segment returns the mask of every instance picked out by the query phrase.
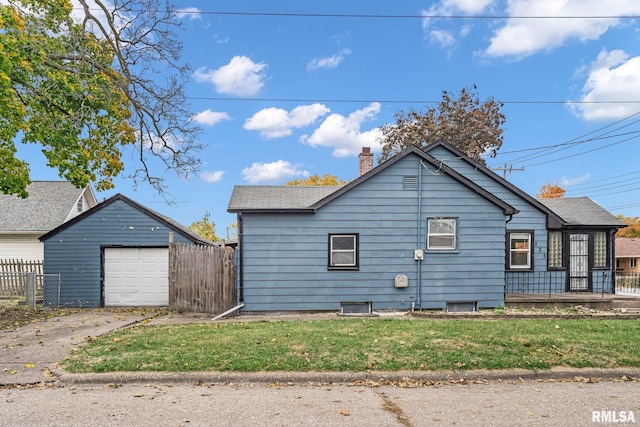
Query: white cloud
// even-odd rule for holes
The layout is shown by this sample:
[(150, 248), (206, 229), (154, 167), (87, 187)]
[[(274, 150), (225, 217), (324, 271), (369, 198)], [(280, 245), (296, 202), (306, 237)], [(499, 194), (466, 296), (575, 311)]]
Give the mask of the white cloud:
[(447, 31), (434, 29), (430, 33), (431, 41), (436, 43), (444, 48), (449, 47), (455, 45), (456, 41), (455, 37), (451, 33)]
[(177, 9), (176, 14), (176, 16), (180, 19), (185, 18), (185, 17), (191, 20), (200, 20), (201, 18), (201, 11), (199, 8), (195, 7), (187, 7), (185, 8)]
[[(422, 26), (424, 32), (427, 39), (433, 43), (445, 48), (450, 48), (458, 42), (455, 36), (456, 31), (459, 37), (467, 37), (470, 33), (470, 28), (467, 24), (462, 30), (458, 31), (451, 29), (443, 29), (442, 25), (452, 25), (450, 21), (431, 17), (438, 16), (463, 15), (475, 15), (484, 12), (491, 7), (495, 0), (442, 0), (438, 3), (434, 4), (428, 9), (420, 11), (423, 17)], [(437, 27), (436, 23), (440, 24)]]
[(563, 177), (560, 181), (560, 185), (563, 187), (567, 187), (575, 185), (580, 184), (587, 181), (590, 177), (590, 173), (587, 172), (587, 173), (582, 176), (574, 178)]
[(201, 179), (206, 182), (209, 183), (214, 183), (219, 182), (222, 178), (224, 174), (224, 171), (205, 171), (200, 174)]
[(582, 95), (576, 103), (570, 101), (566, 104), (574, 115), (588, 121), (608, 120), (625, 118), (637, 112), (637, 104), (623, 104), (607, 103), (613, 101), (626, 101), (640, 99), (640, 57), (631, 57), (623, 51), (619, 50), (607, 51), (603, 50), (592, 64), (586, 81), (582, 89)]
[(283, 109), (273, 107), (264, 109), (259, 111), (246, 121), (243, 127), (247, 130), (255, 130), (259, 131), (261, 136), (268, 139), (284, 137), (292, 134), (292, 129), (307, 126), (313, 123), (320, 117), (330, 112), (329, 108), (319, 103), (314, 104), (299, 106), (288, 112)]
[[(571, 40), (587, 41), (597, 39), (611, 28), (620, 25), (620, 20), (613, 18), (573, 19), (520, 19), (512, 18), (506, 20), (506, 24), (497, 30), (484, 54), (490, 57), (510, 56), (517, 58), (523, 58), (539, 52), (548, 51), (563, 45)], [(618, 0), (611, 2), (599, 0), (567, 0), (563, 1), (547, 0), (542, 1), (520, 0), (511, 0), (508, 4), (507, 14), (512, 17), (533, 16), (616, 16), (634, 15), (640, 13), (640, 3), (636, 0)]]
[(251, 167), (246, 168), (241, 171), (244, 178), (244, 180), (251, 184), (277, 184), (295, 177), (309, 177), (309, 172), (301, 169), (301, 165), (293, 165), (287, 161), (279, 160), (271, 163), (253, 163)]
[(225, 112), (215, 112), (210, 109), (208, 109), (196, 114), (193, 118), (194, 121), (200, 124), (209, 126), (213, 126), (218, 123), (224, 120), (230, 120), (230, 116)]
[(349, 49), (343, 49), (337, 54), (329, 57), (321, 58), (314, 58), (307, 66), (307, 70), (311, 71), (319, 69), (325, 69), (336, 68), (342, 61), (346, 56), (352, 53)]
[(214, 70), (212, 70), (207, 67), (201, 67), (196, 70), (193, 76), (196, 82), (201, 83), (207, 82), (214, 84), (217, 92), (231, 94), (239, 96), (249, 96), (257, 94), (263, 86), (266, 78), (264, 70), (268, 65), (263, 63), (256, 63), (246, 56), (234, 56), (228, 64)]
[(381, 147), (379, 140), (382, 136), (380, 129), (376, 128), (366, 131), (361, 131), (361, 126), (367, 121), (375, 117), (380, 111), (381, 104), (377, 103), (373, 103), (368, 106), (360, 110), (355, 111), (346, 117), (339, 114), (332, 114), (326, 118), (320, 126), (315, 130), (311, 136), (304, 135), (301, 139), (301, 141), (313, 147), (320, 146), (331, 147), (334, 149), (333, 154), (336, 157), (343, 157), (351, 155), (357, 155), (364, 146), (370, 147), (375, 152), (380, 151)]

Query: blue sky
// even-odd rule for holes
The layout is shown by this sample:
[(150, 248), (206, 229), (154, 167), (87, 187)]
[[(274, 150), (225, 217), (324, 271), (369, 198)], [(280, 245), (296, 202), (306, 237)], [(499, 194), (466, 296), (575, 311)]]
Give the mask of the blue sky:
[[(119, 178), (113, 191), (97, 193), (99, 201), (119, 192), (188, 226), (209, 211), (221, 238), (236, 217), (225, 211), (234, 185), (277, 185), (310, 175), (330, 173), (345, 181), (357, 177), (357, 154), (364, 145), (379, 153), (379, 126), (393, 122), (395, 112), (412, 108), (421, 110), (439, 103), (443, 89), (457, 94), (463, 87), (477, 86), (481, 100), (491, 97), (504, 103), (502, 111), (506, 116), (504, 143), (496, 158), (487, 158), (488, 166), (513, 168), (507, 179), (534, 196), (543, 184), (556, 181), (567, 190), (567, 197), (588, 196), (613, 213), (640, 217), (640, 3), (636, 0), (530, 0), (466, 0), (375, 2), (362, 0), (309, 2), (176, 0), (185, 29), (179, 35), (184, 44), (183, 58), (193, 69), (186, 90), (202, 132), (201, 174), (186, 181), (167, 171), (165, 178), (175, 204), (169, 205), (146, 184), (135, 186), (129, 179)], [(57, 179), (56, 172), (46, 167), (41, 156), (32, 146), (19, 152), (32, 164), (32, 179)]]

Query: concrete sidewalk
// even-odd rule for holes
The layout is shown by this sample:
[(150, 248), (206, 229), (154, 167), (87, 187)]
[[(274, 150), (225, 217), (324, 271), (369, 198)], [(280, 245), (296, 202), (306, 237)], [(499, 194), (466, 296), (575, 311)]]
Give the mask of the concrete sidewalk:
[(65, 358), (70, 352), (78, 348), (89, 340), (114, 330), (134, 324), (156, 314), (152, 312), (145, 312), (133, 310), (116, 310), (101, 309), (97, 310), (86, 310), (62, 316), (53, 317), (44, 321), (40, 321), (25, 325), (14, 330), (0, 330), (0, 385), (33, 384), (44, 382), (50, 382), (56, 379), (54, 372), (57, 368), (57, 362)]

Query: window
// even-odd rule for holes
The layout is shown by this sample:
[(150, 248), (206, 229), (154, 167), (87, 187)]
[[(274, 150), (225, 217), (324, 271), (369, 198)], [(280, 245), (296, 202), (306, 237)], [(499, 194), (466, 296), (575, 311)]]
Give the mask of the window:
[(630, 258), (630, 268), (637, 268), (637, 258)]
[(513, 232), (508, 234), (509, 253), (508, 256), (508, 268), (513, 269), (532, 269), (531, 246), (532, 238), (533, 234), (528, 232)]
[(84, 209), (83, 199), (81, 196), (77, 203), (77, 211), (78, 213), (82, 213)]
[(608, 264), (607, 259), (607, 233), (603, 231), (599, 232), (595, 232), (593, 240), (594, 247), (593, 254), (594, 254), (593, 261), (593, 268), (606, 268)]
[(558, 231), (549, 231), (548, 236), (548, 268), (559, 268), (563, 267), (563, 251), (562, 232)]
[(329, 256), (328, 265), (329, 269), (358, 269), (358, 234), (329, 234)]
[(427, 223), (427, 250), (456, 250), (457, 246), (456, 231), (456, 226), (457, 220), (452, 218), (428, 218)]

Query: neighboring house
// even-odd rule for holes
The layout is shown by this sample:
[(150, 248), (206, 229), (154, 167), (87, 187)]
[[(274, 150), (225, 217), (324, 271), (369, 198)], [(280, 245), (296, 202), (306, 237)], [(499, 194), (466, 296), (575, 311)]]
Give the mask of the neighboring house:
[[(588, 199), (578, 199), (580, 207), (599, 212), (596, 219), (577, 224), (560, 205), (552, 206), (530, 196), (448, 144), (438, 143), (429, 145), (426, 151), (411, 146), (343, 187), (285, 187), (235, 186), (227, 211), (238, 214), (239, 240), (239, 293), (245, 311), (300, 310), (339, 310), (350, 311), (428, 309), (460, 310), (502, 306), (510, 286), (522, 287), (524, 282), (527, 292), (548, 292), (535, 284), (548, 273), (556, 275), (553, 292), (611, 290), (611, 273), (603, 282), (600, 271), (613, 272), (613, 234), (624, 224)], [(360, 163), (370, 161), (371, 154), (365, 151), (360, 155)]]
[(45, 290), (44, 303), (66, 307), (141, 306), (168, 306), (168, 247), (171, 239), (177, 243), (208, 245), (213, 244), (176, 222), (147, 208), (120, 194), (116, 194), (87, 211), (54, 229), (41, 237), (44, 247), (44, 273), (62, 274), (59, 301), (48, 301), (47, 298), (58, 298), (58, 294), (50, 295)]
[(616, 238), (616, 251), (615, 255), (616, 261), (616, 267), (619, 273), (623, 274), (630, 274), (635, 275), (640, 274), (640, 238)]
[(33, 181), (27, 188), (29, 195), (26, 199), (11, 195), (0, 194), (0, 259), (19, 259), (29, 261), (43, 261), (43, 244), (38, 240), (40, 236), (96, 205), (96, 199), (90, 186), (82, 189), (76, 188), (68, 181)]

